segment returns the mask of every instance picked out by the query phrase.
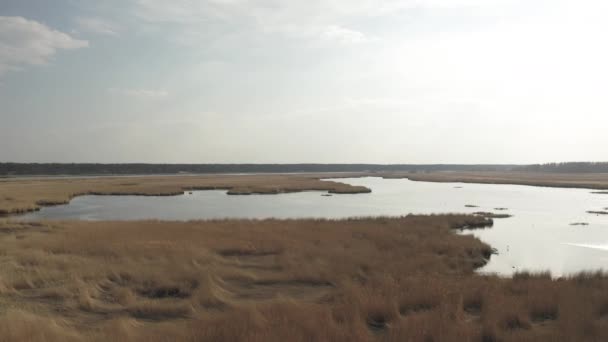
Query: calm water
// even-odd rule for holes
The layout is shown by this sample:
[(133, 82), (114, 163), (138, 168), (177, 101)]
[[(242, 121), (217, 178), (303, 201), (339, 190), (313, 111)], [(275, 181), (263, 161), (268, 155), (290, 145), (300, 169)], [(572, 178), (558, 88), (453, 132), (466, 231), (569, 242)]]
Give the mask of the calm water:
[[(293, 218), (316, 217), (338, 218), (354, 216), (424, 214), (435, 213), (489, 211), (498, 212), (493, 208), (509, 208), (505, 212), (515, 216), (507, 219), (496, 219), (493, 228), (472, 232), (498, 250), (498, 255), (493, 256), (490, 262), (481, 272), (495, 272), (507, 275), (517, 270), (549, 270), (556, 276), (585, 270), (608, 269), (608, 216), (587, 215), (587, 210), (601, 210), (608, 207), (608, 195), (598, 195), (584, 189), (562, 189), (521, 186), (414, 182), (405, 179), (355, 178), (335, 180), (341, 182), (367, 186), (374, 191), (370, 194), (321, 196), (321, 192), (309, 192), (275, 195), (229, 196), (223, 191), (198, 191), (182, 196), (164, 197), (110, 196), (85, 196), (74, 198), (69, 205), (44, 208), (40, 211), (23, 216), (24, 219), (133, 220), (145, 219), (178, 220), (221, 218)], [(587, 222), (589, 226), (570, 226), (576, 222)], [(467, 204), (480, 206), (478, 208), (465, 208)]]

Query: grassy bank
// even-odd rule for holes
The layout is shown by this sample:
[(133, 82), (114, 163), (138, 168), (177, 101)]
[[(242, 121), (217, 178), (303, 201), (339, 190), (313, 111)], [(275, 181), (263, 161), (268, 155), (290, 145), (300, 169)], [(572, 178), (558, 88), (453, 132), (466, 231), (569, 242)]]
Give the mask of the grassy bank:
[[(182, 194), (186, 191), (197, 190), (227, 190), (228, 194), (237, 195), (260, 194), (273, 194), (313, 190), (344, 194), (368, 193), (372, 190), (365, 187), (330, 181), (324, 181), (320, 179), (335, 176), (330, 174), (287, 175), (271, 174), (269, 175), (220, 175), (198, 176), (157, 176), (125, 177), (81, 178), (26, 179), (10, 179), (0, 180), (0, 215), (6, 215), (22, 213), (37, 210), (42, 206), (56, 205), (68, 203), (72, 198), (81, 195), (129, 195), (152, 196), (172, 196)], [(363, 174), (340, 174), (341, 177), (352, 176), (357, 177)]]
[(567, 188), (582, 188), (603, 190), (608, 189), (608, 174), (604, 173), (587, 174), (583, 173), (570, 174), (566, 173), (557, 174), (551, 173), (510, 172), (509, 172), (434, 172), (430, 173), (405, 173), (383, 174), (383, 178), (406, 178), (414, 181), (474, 183), (485, 184), (504, 184)]
[(243, 341), (579, 341), (600, 341), (608, 338), (608, 280), (601, 274), (580, 275), (571, 279), (552, 280), (548, 275), (519, 274), (513, 279), (478, 276), (473, 269), (484, 264), (492, 252), (491, 248), (473, 237), (453, 234), (454, 228), (486, 226), (491, 220), (482, 217), (452, 215), (340, 220), (232, 220), (193, 222), (104, 222), (0, 223), (0, 341), (30, 340), (35, 341)]

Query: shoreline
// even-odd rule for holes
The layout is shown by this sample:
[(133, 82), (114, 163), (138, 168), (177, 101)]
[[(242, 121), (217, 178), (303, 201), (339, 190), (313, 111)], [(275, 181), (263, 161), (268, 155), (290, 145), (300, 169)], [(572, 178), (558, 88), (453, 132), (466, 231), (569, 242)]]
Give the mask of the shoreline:
[(407, 179), (411, 181), (444, 183), (514, 185), (554, 188), (584, 189), (600, 193), (608, 188), (608, 174), (562, 174), (558, 175), (517, 172), (438, 172), (425, 174), (415, 173), (359, 173), (337, 172), (335, 173), (323, 173), (231, 174), (179, 175), (157, 176), (148, 175), (138, 176), (74, 177), (44, 178), (20, 178), (0, 180), (0, 191), (4, 196), (0, 196), (0, 217), (8, 217), (38, 211), (43, 207), (68, 204), (75, 197), (88, 195), (109, 196), (178, 196), (191, 191), (218, 190), (226, 191), (228, 195), (271, 195), (307, 191), (327, 192), (329, 194), (361, 194), (370, 193), (373, 189), (324, 179), (379, 177), (385, 179)]
[(515, 185), (529, 186), (551, 188), (562, 188), (596, 190), (608, 190), (608, 174), (559, 174), (539, 173), (517, 172), (435, 172), (433, 173), (395, 174), (386, 174), (381, 177), (388, 179), (407, 179), (414, 181), (445, 183), (480, 184)]
[[(326, 192), (330, 194), (360, 194), (371, 193), (371, 189), (365, 187), (332, 181), (327, 181), (322, 179), (335, 177), (335, 174), (323, 174), (293, 175), (278, 174), (274, 175), (201, 176), (163, 177), (154, 176), (146, 177), (73, 178), (49, 179), (23, 179), (0, 182), (0, 217), (7, 217), (37, 211), (46, 206), (53, 206), (67, 204), (75, 197), (88, 195), (109, 196), (180, 196), (190, 191), (223, 190), (227, 191), (227, 195), (276, 194), (309, 191)], [(343, 174), (337, 178), (361, 177), (366, 175), (358, 174)]]

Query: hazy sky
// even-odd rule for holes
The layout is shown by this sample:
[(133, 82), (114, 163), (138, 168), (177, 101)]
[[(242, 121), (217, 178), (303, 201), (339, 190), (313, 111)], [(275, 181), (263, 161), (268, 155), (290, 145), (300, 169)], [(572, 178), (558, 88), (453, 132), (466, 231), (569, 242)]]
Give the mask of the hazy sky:
[(608, 1), (519, 0), (105, 0), (0, 0), (0, 161), (119, 162), (265, 162), (476, 163), (521, 163), (582, 160), (608, 160)]

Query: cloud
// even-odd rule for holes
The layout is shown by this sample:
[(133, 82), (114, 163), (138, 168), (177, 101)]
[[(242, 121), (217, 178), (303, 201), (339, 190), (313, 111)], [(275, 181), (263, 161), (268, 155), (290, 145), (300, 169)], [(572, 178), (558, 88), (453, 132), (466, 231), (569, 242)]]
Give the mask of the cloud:
[(119, 94), (125, 96), (137, 98), (158, 99), (162, 98), (166, 98), (169, 94), (166, 90), (150, 89), (136, 88), (109, 88), (108, 91), (113, 94)]
[(187, 0), (132, 0), (138, 17), (151, 22), (189, 23), (202, 22), (207, 22), (211, 19), (220, 20), (230, 20), (238, 17), (242, 18), (247, 17), (261, 25), (289, 24), (319, 23), (327, 20), (331, 21), (337, 18), (381, 16), (409, 9), (477, 8), (486, 8), (515, 2), (519, 0), (384, 0), (380, 2), (376, 0), (313, 0), (309, 1), (291, 0), (201, 0), (197, 1)]
[(27, 65), (46, 65), (58, 50), (69, 50), (83, 48), (88, 46), (88, 41), (76, 39), (65, 33), (52, 29), (45, 25), (35, 21), (26, 19), (22, 17), (14, 17), (0, 16), (0, 75), (12, 70), (18, 70)]
[(101, 18), (91, 17), (76, 17), (76, 23), (80, 31), (102, 35), (108, 35), (115, 36), (119, 34), (120, 28), (117, 24), (114, 23)]
[(355, 44), (362, 43), (366, 42), (370, 40), (364, 33), (358, 31), (345, 28), (340, 26), (334, 25), (329, 25), (321, 34), (321, 36), (324, 40), (336, 42), (342, 44)]
[(336, 42), (342, 44), (362, 43), (369, 40), (369, 32), (365, 32), (365, 22), (395, 15), (401, 14), (405, 11), (447, 11), (465, 9), (472, 14), (490, 11), (502, 11), (505, 5), (513, 4), (523, 0), (384, 0), (380, 2), (376, 0), (312, 0), (308, 1), (294, 0), (171, 0), (131, 0), (131, 13), (156, 33), (163, 24), (169, 39), (181, 42), (193, 42), (198, 45), (217, 36), (235, 33), (277, 35), (292, 39), (322, 42)]
[[(242, 0), (207, 0), (199, 1), (177, 0), (173, 1), (155, 0), (133, 0), (135, 15), (145, 22), (156, 24), (168, 24), (184, 28), (186, 32), (207, 32), (210, 26), (227, 28), (219, 32), (229, 31), (234, 32), (235, 28), (247, 32), (253, 31), (268, 34), (278, 34), (290, 38), (332, 40), (344, 43), (358, 43), (366, 40), (366, 35), (361, 32), (346, 28), (339, 24), (350, 17), (378, 15), (382, 13), (394, 11), (402, 1), (388, 0), (380, 6), (374, 1), (341, 1), (318, 0), (310, 2), (275, 0), (260, 1)], [(197, 29), (204, 26), (205, 30)]]

